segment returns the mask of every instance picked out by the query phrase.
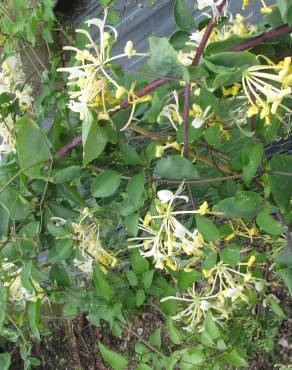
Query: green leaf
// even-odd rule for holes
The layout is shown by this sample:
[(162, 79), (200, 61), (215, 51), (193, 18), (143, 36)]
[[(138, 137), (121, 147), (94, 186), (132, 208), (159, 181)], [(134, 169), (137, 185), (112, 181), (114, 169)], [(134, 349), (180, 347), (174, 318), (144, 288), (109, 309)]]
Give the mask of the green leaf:
[(40, 314), (41, 304), (41, 299), (38, 298), (37, 300), (29, 303), (28, 306), (28, 317), (30, 328), (31, 328), (34, 339), (38, 342), (40, 342), (39, 323)]
[(136, 294), (136, 303), (137, 307), (140, 307), (145, 302), (145, 298), (146, 298), (144, 290), (140, 289), (139, 289)]
[(57, 262), (66, 260), (71, 254), (73, 250), (73, 240), (71, 239), (61, 239), (56, 242), (56, 246), (49, 250), (48, 257), (48, 261), (51, 263), (55, 263)]
[(179, 155), (172, 155), (165, 158), (161, 158), (156, 165), (154, 169), (154, 175), (167, 179), (172, 180), (185, 180), (183, 179), (190, 180), (199, 179), (199, 175), (194, 165), (188, 159), (184, 158)]
[(0, 221), (1, 219), (0, 226), (0, 239), (7, 236), (9, 227), (9, 215), (6, 209), (0, 204)]
[(291, 12), (291, 8), (292, 8), (290, 0), (276, 0), (281, 16), (284, 24), (288, 22), (288, 15), (289, 9)]
[(237, 245), (232, 243), (227, 246), (223, 248), (220, 254), (221, 260), (228, 264), (232, 266), (235, 266), (240, 260), (240, 247)]
[(225, 354), (225, 359), (231, 364), (237, 366), (249, 367), (248, 366), (248, 364), (244, 357), (240, 354), (238, 349), (236, 348), (234, 348), (231, 352), (226, 355)]
[(263, 145), (264, 144), (261, 143), (257, 144), (250, 144), (244, 147), (243, 151), (242, 151), (243, 173), (243, 180), (246, 185), (249, 185), (252, 180), (256, 174), (258, 168), (260, 164), (263, 154)]
[(229, 72), (248, 69), (247, 68), (258, 63), (255, 55), (249, 52), (244, 51), (242, 52), (221, 52), (211, 56), (205, 57), (204, 61), (208, 69), (217, 74), (227, 72)]
[(85, 166), (93, 160), (97, 158), (104, 150), (106, 146), (108, 139), (108, 137), (105, 129), (100, 127), (96, 124), (92, 124), (90, 127), (87, 138), (85, 142), (83, 142), (83, 162), (84, 166)]
[(138, 232), (139, 218), (139, 214), (137, 213), (132, 213), (134, 214), (127, 215), (125, 218), (125, 225), (127, 230), (129, 234), (135, 237), (137, 236)]
[(218, 326), (214, 320), (212, 315), (210, 311), (209, 310), (206, 314), (205, 323), (205, 328), (213, 340), (216, 340), (220, 338), (221, 336), (220, 331)]
[(272, 310), (277, 316), (281, 318), (285, 318), (286, 316), (284, 312), (278, 302), (276, 298), (271, 295), (268, 297), (268, 301)]
[[(276, 174), (270, 174), (270, 186), (273, 197), (282, 212), (287, 208), (290, 202), (292, 195), (292, 176), (288, 176)], [(274, 155), (270, 161), (271, 170), (274, 171), (286, 172), (290, 173), (292, 168), (292, 157), (288, 155), (278, 154), (280, 155)]]
[(16, 121), (16, 141), (18, 152), (18, 154), (22, 170), (31, 167), (24, 172), (27, 176), (34, 177), (38, 177), (40, 170), (44, 165), (44, 163), (52, 158), (48, 145), (48, 143), (40, 127), (32, 120), (27, 117), (23, 117)]
[(134, 370), (152, 370), (154, 369), (145, 363), (140, 363), (136, 369)]
[(181, 370), (190, 370), (194, 369), (194, 366), (201, 365), (203, 364), (206, 358), (204, 353), (201, 349), (195, 348), (191, 348), (190, 350), (189, 348), (182, 358), (181, 363), (180, 361)]
[(200, 234), (202, 234), (203, 238), (207, 241), (215, 241), (219, 239), (220, 237), (220, 233), (216, 225), (207, 218), (202, 216), (198, 214), (196, 214), (196, 222), (197, 228)]
[(119, 354), (118, 353), (111, 350), (105, 346), (100, 342), (98, 342), (98, 347), (101, 354), (104, 360), (115, 370), (121, 370), (125, 369), (128, 363), (128, 359), (126, 357)]
[(53, 182), (56, 184), (62, 184), (73, 180), (79, 177), (82, 171), (82, 167), (80, 166), (76, 166), (72, 165), (74, 166), (70, 166), (57, 171), (52, 177)]
[(131, 165), (142, 165), (143, 163), (143, 162), (138, 154), (132, 147), (127, 144), (121, 143), (119, 146), (122, 156), (126, 164)]
[(151, 287), (153, 279), (154, 274), (154, 270), (151, 270), (144, 272), (142, 277), (142, 281), (145, 289), (149, 289)]
[[(0, 285), (0, 335), (2, 335), (3, 329), (3, 324), (5, 320), (6, 315), (6, 311), (8, 295), (8, 288), (3, 286), (4, 285)], [(1, 365), (1, 360), (0, 363)]]
[(175, 48), (173, 49), (179, 50), (183, 49), (188, 41), (189, 41), (189, 37), (192, 35), (190, 33), (182, 30), (179, 30), (177, 31), (171, 35), (170, 40), (169, 40), (171, 45)]
[(93, 279), (95, 286), (97, 294), (109, 301), (113, 296), (113, 291), (106, 278), (105, 274), (101, 271), (100, 267), (96, 264), (93, 268)]
[(202, 265), (203, 269), (210, 270), (214, 267), (217, 261), (217, 254), (213, 252), (211, 253), (210, 253), (204, 261)]
[(161, 348), (161, 328), (162, 327), (158, 328), (149, 336), (149, 342), (155, 347), (159, 349)]
[(61, 264), (53, 264), (50, 270), (49, 275), (50, 279), (53, 284), (57, 284), (57, 286), (62, 287), (66, 286), (70, 286), (71, 281), (69, 276), (67, 272)]
[(0, 204), (6, 209), (9, 214), (10, 218), (14, 220), (21, 220), (26, 219), (28, 215), (32, 212), (32, 209), (30, 204), (20, 193), (17, 189), (10, 187), (8, 187), (0, 193)]
[(110, 196), (114, 194), (117, 190), (120, 184), (121, 180), (121, 174), (115, 171), (106, 171), (97, 175), (94, 179), (91, 186), (91, 192), (93, 196), (98, 198), (99, 197), (101, 198)]
[(168, 317), (167, 320), (167, 327), (168, 335), (172, 342), (177, 345), (182, 343), (182, 340), (179, 332), (175, 325), (175, 324), (172, 318), (170, 317)]
[(187, 7), (184, 1), (185, 0), (175, 0), (173, 13), (174, 11), (174, 16), (175, 22), (178, 28), (182, 30), (189, 30), (195, 27), (195, 23), (191, 12)]
[(208, 144), (212, 145), (216, 145), (220, 143), (220, 128), (219, 124), (216, 124), (212, 126), (207, 128), (205, 132), (204, 137)]
[(11, 363), (11, 353), (6, 352), (4, 353), (0, 353), (0, 366), (1, 370), (9, 370)]
[(194, 283), (202, 278), (202, 274), (199, 272), (195, 270), (189, 272), (181, 271), (177, 273), (179, 274), (175, 275), (175, 277), (177, 280), (178, 288), (183, 291), (185, 290), (194, 284)]
[(189, 83), (189, 76), (188, 69), (184, 66), (178, 61), (176, 51), (166, 38), (154, 37), (149, 37), (150, 50), (150, 54), (149, 65), (152, 70), (161, 76), (180, 77)]
[(142, 274), (148, 271), (149, 269), (149, 264), (148, 260), (142, 257), (138, 250), (134, 250), (133, 253), (130, 254), (130, 257), (131, 265), (134, 271), (138, 274)]
[(283, 233), (287, 231), (287, 226), (283, 226), (279, 221), (271, 216), (271, 214), (272, 210), (270, 205), (266, 203), (265, 207), (262, 212), (259, 213), (256, 218), (256, 221), (260, 228), (262, 230), (270, 234), (274, 235), (278, 235)]
[(21, 282), (24, 288), (30, 292), (34, 292), (35, 290), (34, 286), (32, 283), (31, 277), (32, 261), (30, 260), (25, 263), (21, 271)]
[(134, 206), (138, 205), (140, 203), (142, 196), (144, 192), (145, 178), (145, 173), (142, 172), (135, 175), (129, 180), (127, 187), (127, 193), (129, 202)]
[(262, 201), (261, 197), (257, 193), (251, 192), (240, 192), (238, 191), (235, 197), (232, 197), (221, 200), (220, 202), (213, 207), (213, 212), (216, 212), (218, 217), (227, 218), (240, 218), (253, 217), (262, 210)]
[(138, 285), (138, 281), (137, 276), (134, 271), (130, 270), (127, 270), (126, 272), (126, 276), (131, 286), (136, 286)]
[(278, 270), (277, 271), (277, 272), (281, 277), (288, 289), (291, 295), (292, 293), (292, 268), (290, 267), (286, 268), (285, 268)]
[(281, 265), (288, 266), (292, 267), (292, 252), (289, 247), (290, 246), (286, 246), (285, 248), (281, 250), (279, 254), (276, 255), (275, 261), (276, 263)]

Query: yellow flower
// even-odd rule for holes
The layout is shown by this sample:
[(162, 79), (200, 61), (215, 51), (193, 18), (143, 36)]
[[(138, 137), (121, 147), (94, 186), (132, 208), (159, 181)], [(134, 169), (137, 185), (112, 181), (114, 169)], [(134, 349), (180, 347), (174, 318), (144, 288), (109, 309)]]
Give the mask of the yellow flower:
[(259, 235), (258, 234), (258, 232), (259, 230), (255, 224), (250, 230), (250, 232), (249, 232), (251, 236)]
[(130, 58), (136, 54), (136, 50), (134, 48), (133, 43), (130, 39), (129, 42), (128, 40), (124, 49), (125, 54)]
[(212, 270), (209, 270), (203, 269), (202, 272), (205, 278), (207, 279), (211, 277), (212, 275)]
[(204, 201), (204, 202), (199, 208), (197, 212), (198, 213), (201, 215), (204, 215), (208, 213), (209, 212), (208, 205), (207, 201)]
[(126, 92), (125, 88), (121, 86), (119, 86), (116, 90), (115, 98), (116, 97), (118, 99), (122, 98), (122, 97)]
[(250, 6), (250, 1), (248, 0), (243, 0), (242, 5), (242, 9), (243, 11), (246, 7)]
[(178, 267), (177, 266), (174, 262), (173, 259), (169, 258), (166, 260), (166, 266), (170, 268), (171, 270), (176, 271), (177, 271)]
[(239, 83), (235, 83), (232, 87), (228, 88), (222, 87), (222, 91), (224, 96), (231, 95), (235, 96), (239, 94), (238, 93), (241, 88), (241, 84)]
[(268, 65), (256, 65), (248, 68), (243, 75), (242, 80), (242, 85), (244, 92), (248, 99), (250, 106), (247, 112), (248, 117), (252, 117), (260, 112), (261, 119), (265, 119), (266, 126), (271, 124), (271, 115), (276, 115), (279, 107), (281, 107), (289, 113), (292, 112), (289, 108), (282, 104), (282, 101), (286, 98), (291, 98), (292, 75), (291, 60), (291, 56), (276, 64), (266, 58)]
[(262, 7), (261, 9), (261, 13), (265, 15), (270, 14), (272, 11), (272, 7), (270, 6), (265, 6), (267, 7)]
[(256, 105), (252, 105), (248, 110), (247, 112), (247, 116), (250, 117), (254, 116), (254, 115), (258, 114), (258, 110), (259, 111), (257, 106)]
[(151, 216), (150, 212), (147, 212), (147, 213), (144, 218), (143, 222), (143, 226), (145, 227), (149, 225), (150, 224), (152, 220), (152, 216)]
[(250, 267), (253, 265), (256, 260), (256, 258), (254, 255), (252, 256), (248, 259), (247, 266)]
[(235, 233), (232, 233), (224, 237), (224, 240), (228, 241), (234, 238), (235, 237)]

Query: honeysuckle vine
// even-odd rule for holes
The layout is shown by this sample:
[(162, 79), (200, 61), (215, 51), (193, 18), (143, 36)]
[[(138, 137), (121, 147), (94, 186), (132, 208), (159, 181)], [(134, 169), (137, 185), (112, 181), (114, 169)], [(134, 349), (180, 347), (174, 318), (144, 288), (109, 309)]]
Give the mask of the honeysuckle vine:
[[(245, 13), (231, 14), (228, 0), (199, 0), (192, 10), (201, 14), (195, 18), (184, 0), (175, 0), (173, 10), (177, 30), (170, 38), (153, 36), (149, 38), (149, 51), (142, 53), (132, 40), (125, 40), (119, 53), (114, 46), (119, 40), (114, 3), (109, 1), (99, 17), (88, 20), (76, 32), (76, 40), (56, 23), (51, 1), (37, 2), (33, 8), (21, 0), (16, 3), (28, 24), (28, 30), (17, 14), (10, 16), (11, 4), (0, 5), (0, 42), (3, 46), (0, 75), (0, 220), (0, 337), (19, 345), (26, 369), (37, 363), (32, 354), (33, 342), (40, 342), (42, 333), (46, 334), (46, 318), (58, 316), (72, 319), (79, 315), (97, 327), (105, 319), (113, 334), (121, 337), (124, 330), (131, 331), (130, 318), (151, 309), (161, 313), (170, 340), (168, 349), (163, 345), (159, 328), (146, 340), (137, 334), (132, 363), (138, 368), (224, 368), (248, 366), (249, 343), (254, 343), (255, 334), (248, 325), (259, 327), (261, 322), (275, 322), (278, 327), (286, 315), (286, 303), (277, 298), (278, 291), (292, 291), (291, 236), (292, 159), (286, 152), (273, 153), (273, 144), (286, 143), (291, 133), (292, 62), (291, 58), (292, 4), (284, 0), (286, 8), (258, 0), (240, 2), (243, 9), (249, 9), (257, 1), (262, 19), (255, 25)], [(23, 52), (34, 49), (40, 35), (50, 58), (51, 70), (45, 66), (36, 87), (24, 73)], [(98, 348), (112, 368), (128, 368), (128, 358), (117, 356), (99, 341)], [(56, 27), (65, 35), (65, 47), (57, 53), (50, 49)], [(141, 56), (147, 64), (133, 72), (126, 64)], [(21, 31), (12, 28), (12, 20), (17, 23)]]
[[(292, 31), (292, 27), (286, 24), (265, 32), (260, 35), (255, 37), (229, 49), (231, 51), (244, 51), (254, 47), (264, 42), (268, 41), (272, 39), (288, 33)], [(134, 94), (138, 97), (142, 97), (150, 93), (171, 80), (163, 77), (155, 80), (139, 90)], [(57, 158), (65, 156), (68, 152), (81, 143), (82, 139), (81, 135), (77, 135), (73, 140), (62, 147), (55, 155)], [(120, 109), (125, 109), (129, 106), (129, 102), (126, 98), (120, 105)]]

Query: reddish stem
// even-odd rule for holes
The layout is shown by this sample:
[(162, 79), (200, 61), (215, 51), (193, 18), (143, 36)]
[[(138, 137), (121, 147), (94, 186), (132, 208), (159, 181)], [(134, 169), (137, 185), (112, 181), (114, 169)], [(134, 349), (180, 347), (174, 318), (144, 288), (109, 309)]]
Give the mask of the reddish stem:
[(247, 41), (240, 44), (229, 49), (229, 51), (243, 51), (251, 48), (257, 45), (274, 38), (282, 35), (283, 34), (292, 32), (292, 27), (287, 24), (286, 24), (274, 29), (273, 29), (262, 34)]

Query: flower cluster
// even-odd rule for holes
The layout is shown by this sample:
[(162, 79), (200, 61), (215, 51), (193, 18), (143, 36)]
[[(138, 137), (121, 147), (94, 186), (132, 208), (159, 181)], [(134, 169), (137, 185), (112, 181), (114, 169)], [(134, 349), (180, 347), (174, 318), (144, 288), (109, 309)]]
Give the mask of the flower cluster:
[[(32, 91), (30, 86), (25, 81), (25, 77), (21, 67), (20, 55), (16, 54), (5, 59), (2, 64), (0, 70), (0, 94), (7, 93), (11, 95), (11, 99), (18, 99), (19, 105), (22, 110), (32, 112), (33, 108), (33, 99), (31, 95)], [(11, 152), (15, 152), (15, 146), (14, 121), (12, 115), (11, 114), (4, 116), (0, 116), (0, 136), (2, 139), (0, 146), (0, 154), (5, 155)]]
[(250, 67), (243, 75), (242, 80), (242, 86), (250, 104), (250, 107), (248, 111), (248, 116), (250, 117), (256, 114), (260, 113), (260, 117), (265, 120), (266, 125), (269, 125), (271, 121), (271, 115), (276, 115), (279, 108), (279, 106), (291, 114), (291, 110), (284, 105), (282, 103), (285, 98), (291, 98), (292, 72), (291, 57), (286, 57), (284, 60), (276, 64), (268, 60), (269, 65), (258, 65)]
[(0, 279), (0, 287), (2, 282), (4, 287), (8, 287), (9, 293), (9, 300), (14, 303), (18, 303), (23, 304), (27, 301), (31, 301), (35, 300), (44, 296), (44, 291), (37, 282), (33, 279), (31, 279), (30, 290), (26, 289), (29, 287), (24, 287), (21, 279), (22, 267), (19, 267), (15, 262), (9, 262), (5, 257), (0, 263), (1, 276)]
[(117, 263), (117, 259), (104, 249), (101, 242), (99, 234), (99, 225), (97, 221), (90, 212), (87, 208), (85, 208), (82, 217), (78, 223), (73, 223), (72, 225), (74, 232), (74, 238), (78, 243), (79, 249), (81, 253), (80, 258), (76, 258), (74, 261), (74, 265), (78, 267), (80, 270), (89, 275), (92, 273), (92, 268), (94, 263), (99, 263), (103, 271), (106, 272), (110, 267), (114, 267)]
[[(157, 122), (160, 123), (163, 117), (167, 118), (168, 121), (172, 124), (173, 128), (177, 131), (178, 129), (177, 125), (181, 125), (183, 122), (183, 117), (179, 110), (180, 109), (178, 95), (177, 91), (173, 91), (167, 103), (162, 110), (157, 118)], [(204, 112), (201, 107), (197, 104), (193, 104), (190, 110), (189, 109), (189, 114), (192, 119), (191, 126), (195, 128), (199, 128), (204, 125), (205, 122), (210, 119), (214, 115), (210, 111), (212, 106), (207, 106)]]
[[(208, 43), (219, 41), (222, 41), (227, 39), (233, 35), (237, 35), (241, 37), (246, 37), (252, 35), (256, 31), (256, 27), (248, 23), (246, 18), (240, 14), (236, 14), (234, 18), (231, 14), (229, 24), (225, 24), (219, 28), (214, 28), (208, 40)], [(199, 45), (201, 41), (206, 30), (206, 28), (203, 28), (192, 33), (186, 45), (190, 46), (196, 49)], [(191, 56), (195, 54), (193, 49), (189, 54), (180, 53), (180, 61), (183, 61), (182, 57), (185, 55), (185, 60), (190, 59)]]
[[(250, 269), (256, 258), (252, 255), (246, 263), (238, 263), (236, 266), (232, 267), (222, 261), (218, 263), (210, 270), (202, 270), (205, 279), (189, 288), (186, 294), (182, 296), (170, 296), (162, 299), (162, 301), (173, 300), (180, 302), (183, 306), (182, 310), (172, 318), (175, 320), (182, 320), (185, 324), (184, 329), (191, 332), (197, 327), (201, 328), (204, 319), (208, 310), (212, 309), (215, 319), (220, 322), (228, 319), (236, 308), (237, 303), (241, 301), (248, 303), (248, 298), (247, 291), (251, 289), (261, 292), (264, 288), (263, 281), (252, 276)], [(245, 272), (240, 271), (245, 267)]]
[(208, 205), (205, 201), (197, 211), (174, 211), (178, 201), (188, 202), (188, 196), (180, 195), (183, 189), (182, 185), (175, 194), (169, 190), (162, 190), (157, 193), (158, 199), (156, 205), (157, 214), (152, 216), (149, 212), (140, 223), (139, 228), (144, 234), (143, 236), (130, 239), (130, 241), (134, 241), (138, 243), (129, 247), (132, 248), (140, 248), (140, 254), (146, 258), (152, 257), (155, 263), (155, 267), (160, 269), (167, 268), (174, 270), (183, 269), (186, 271), (192, 268), (191, 267), (203, 253), (202, 248), (207, 245), (202, 236), (197, 229), (190, 231), (177, 219), (177, 216), (190, 215), (198, 213), (203, 215), (209, 212)]
[(135, 96), (134, 89), (134, 84), (128, 91), (115, 80), (110, 69), (112, 63), (119, 59), (124, 57), (131, 58), (134, 56), (140, 56), (146, 54), (137, 53), (131, 40), (127, 42), (124, 49), (124, 53), (115, 56), (111, 56), (111, 46), (118, 36), (117, 30), (113, 27), (106, 24), (107, 13), (107, 9), (105, 9), (103, 20), (95, 18), (87, 21), (87, 25), (97, 27), (99, 31), (100, 40), (99, 44), (96, 44), (87, 30), (81, 29), (75, 31), (86, 36), (89, 41), (85, 50), (81, 50), (75, 47), (67, 46), (63, 50), (73, 50), (76, 54), (75, 59), (78, 64), (71, 67), (57, 69), (60, 72), (69, 72), (68, 85), (73, 88), (69, 93), (70, 97), (69, 108), (73, 111), (79, 113), (81, 121), (90, 121), (92, 117), (90, 109), (96, 110), (99, 114), (100, 118), (109, 119), (110, 105), (116, 106), (111, 110), (115, 110), (123, 97), (128, 97), (128, 101), (132, 104), (133, 110), (130, 119), (124, 128), (126, 128), (131, 120), (136, 104), (141, 101), (145, 101), (145, 96), (142, 100)]

